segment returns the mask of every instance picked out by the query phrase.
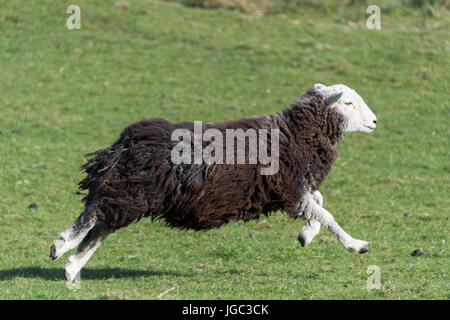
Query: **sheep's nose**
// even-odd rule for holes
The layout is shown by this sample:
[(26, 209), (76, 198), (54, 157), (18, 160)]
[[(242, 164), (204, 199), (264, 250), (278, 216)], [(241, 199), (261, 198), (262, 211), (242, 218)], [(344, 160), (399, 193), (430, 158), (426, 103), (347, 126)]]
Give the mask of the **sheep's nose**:
[(376, 124), (377, 122), (377, 120), (373, 120), (373, 123)]

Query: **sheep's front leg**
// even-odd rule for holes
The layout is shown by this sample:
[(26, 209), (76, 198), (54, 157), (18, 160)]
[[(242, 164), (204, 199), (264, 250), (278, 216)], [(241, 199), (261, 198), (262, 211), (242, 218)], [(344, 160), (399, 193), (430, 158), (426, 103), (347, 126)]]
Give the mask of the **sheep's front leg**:
[(54, 242), (50, 249), (50, 258), (53, 260), (57, 259), (67, 252), (76, 247), (83, 239), (94, 226), (97, 220), (94, 210), (95, 208), (95, 204), (87, 206), (85, 210), (68, 229), (60, 233), (58, 238)]
[[(316, 220), (308, 220), (304, 226), (303, 227), (297, 238), (303, 247), (307, 246), (320, 231), (320, 224), (321, 223)], [(317, 204), (322, 207), (323, 205), (323, 198), (320, 192), (317, 189), (312, 195), (313, 200), (316, 201)]]
[(86, 236), (82, 241), (75, 253), (68, 258), (68, 262), (65, 267), (65, 276), (68, 284), (71, 284), (74, 279), (79, 276), (80, 271), (88, 261), (96, 250), (101, 244), (102, 242), (113, 230), (109, 228), (102, 223), (98, 223), (88, 232)]
[(344, 247), (347, 250), (351, 252), (365, 253), (365, 252), (369, 251), (368, 242), (361, 240), (355, 239), (345, 232), (338, 224), (334, 219), (334, 217), (325, 209), (320, 206), (314, 199), (312, 195), (305, 200), (305, 206), (302, 215), (306, 220), (311, 221), (309, 220), (317, 221), (328, 229), (337, 239)]

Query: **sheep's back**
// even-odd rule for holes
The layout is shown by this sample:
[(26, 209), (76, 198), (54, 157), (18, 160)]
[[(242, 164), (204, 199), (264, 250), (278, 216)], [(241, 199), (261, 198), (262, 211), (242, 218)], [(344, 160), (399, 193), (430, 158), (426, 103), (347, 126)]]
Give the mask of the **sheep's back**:
[[(279, 207), (270, 202), (269, 192), (260, 173), (260, 166), (245, 164), (174, 164), (171, 160), (171, 152), (177, 142), (171, 141), (171, 133), (178, 128), (185, 128), (193, 132), (193, 123), (182, 123), (174, 124), (162, 119), (151, 119), (137, 122), (126, 128), (119, 139), (109, 148), (94, 152), (92, 157), (83, 167), (87, 174), (86, 178), (80, 182), (81, 189), (89, 189), (88, 199), (96, 199), (99, 219), (116, 229), (123, 227), (146, 216), (150, 216), (154, 219), (164, 219), (167, 224), (172, 227), (200, 230), (219, 227), (232, 220), (242, 220), (246, 221), (257, 218), (262, 213), (269, 213)], [(218, 126), (224, 131), (228, 126)]]

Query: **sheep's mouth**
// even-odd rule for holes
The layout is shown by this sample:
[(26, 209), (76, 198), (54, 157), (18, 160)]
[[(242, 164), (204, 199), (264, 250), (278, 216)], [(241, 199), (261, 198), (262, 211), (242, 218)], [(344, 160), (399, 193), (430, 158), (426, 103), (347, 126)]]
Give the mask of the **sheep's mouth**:
[(365, 127), (371, 130), (373, 130), (377, 127), (375, 126), (365, 125)]

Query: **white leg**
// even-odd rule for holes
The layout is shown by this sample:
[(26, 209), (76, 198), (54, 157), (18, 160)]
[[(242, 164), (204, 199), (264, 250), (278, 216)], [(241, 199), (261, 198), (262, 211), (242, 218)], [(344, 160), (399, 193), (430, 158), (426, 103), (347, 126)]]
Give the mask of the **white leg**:
[(102, 224), (97, 224), (86, 236), (78, 247), (76, 252), (68, 258), (68, 262), (65, 267), (65, 276), (68, 283), (70, 283), (76, 278), (80, 271), (88, 261), (102, 242), (102, 241), (113, 231)]
[(95, 206), (91, 205), (85, 209), (85, 210), (70, 227), (66, 230), (60, 233), (58, 237), (54, 242), (50, 249), (50, 258), (53, 260), (57, 259), (67, 252), (76, 247), (83, 239), (88, 233), (90, 229), (94, 227), (97, 219), (93, 210)]
[(307, 201), (306, 206), (303, 212), (303, 217), (307, 220), (315, 220), (326, 227), (348, 251), (353, 252), (364, 253), (369, 251), (368, 242), (362, 240), (354, 239), (342, 229), (334, 219), (334, 217), (325, 209), (318, 205), (312, 196), (304, 200)]
[[(320, 231), (320, 224), (321, 223), (316, 220), (308, 220), (304, 226), (303, 226), (302, 230), (298, 236), (299, 241), (303, 247), (307, 246)], [(322, 207), (323, 205), (323, 198), (320, 192), (319, 191), (315, 191), (312, 195), (313, 199), (318, 205)]]

